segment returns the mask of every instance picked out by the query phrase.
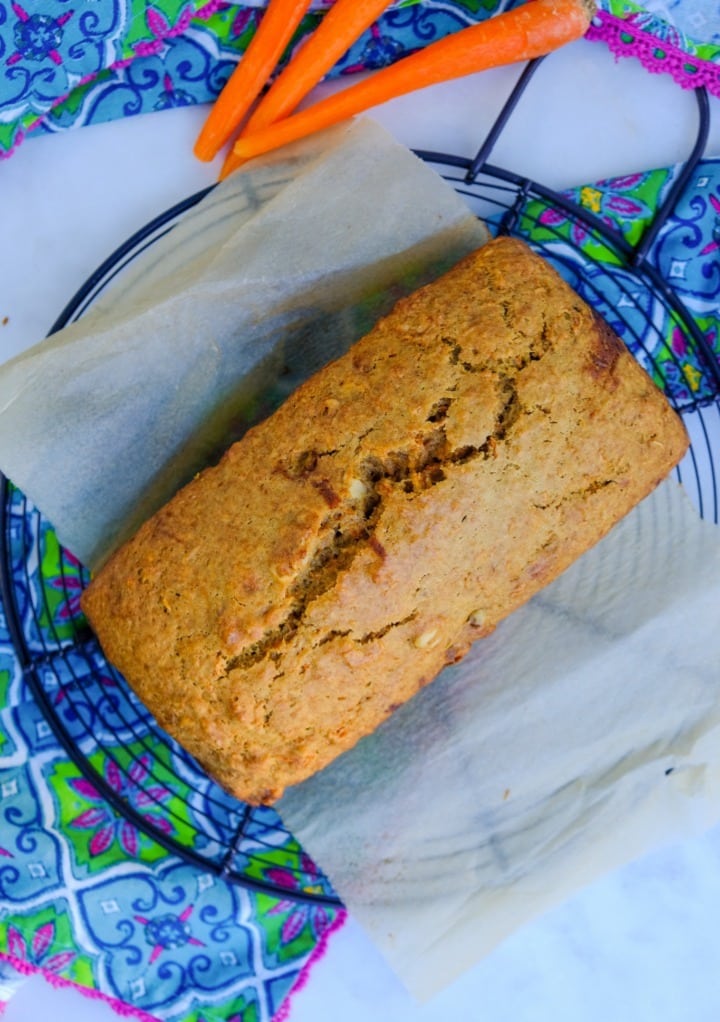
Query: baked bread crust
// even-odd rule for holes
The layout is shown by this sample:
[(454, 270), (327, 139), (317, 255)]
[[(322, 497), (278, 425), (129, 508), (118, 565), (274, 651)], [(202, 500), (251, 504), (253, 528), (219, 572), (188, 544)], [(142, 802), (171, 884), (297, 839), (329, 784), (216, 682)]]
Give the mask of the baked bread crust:
[(363, 340), (296, 390), (278, 411), (230, 448), (218, 465), (198, 475), (109, 560), (84, 593), (82, 605), (106, 653), (162, 725), (228, 790), (249, 803), (269, 803), (373, 731), (384, 718), (587, 550), (669, 473), (688, 447), (684, 427), (657, 388), (609, 328), (546, 263), (520, 241), (504, 238), (489, 242), (435, 282), (402, 300)]

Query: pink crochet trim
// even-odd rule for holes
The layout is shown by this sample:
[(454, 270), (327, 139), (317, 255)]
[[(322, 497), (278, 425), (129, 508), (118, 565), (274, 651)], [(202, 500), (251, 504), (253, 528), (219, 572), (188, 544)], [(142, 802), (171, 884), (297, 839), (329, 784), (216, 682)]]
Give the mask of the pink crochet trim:
[(709, 60), (690, 55), (678, 47), (653, 35), (634, 24), (631, 15), (626, 19), (620, 18), (605, 11), (598, 11), (586, 35), (586, 39), (604, 42), (616, 57), (630, 56), (639, 59), (643, 66), (652, 73), (669, 73), (682, 88), (691, 89), (703, 86), (714, 96), (720, 97), (720, 67)]
[[(7, 962), (20, 973), (27, 976), (37, 974), (54, 987), (71, 987), (90, 999), (100, 1000), (106, 1003), (120, 1016), (137, 1019), (141, 1022), (160, 1022), (157, 1017), (101, 992), (75, 983), (0, 950), (0, 959)], [(302, 968), (296, 981), (271, 1022), (288, 1022), (292, 999), (307, 983), (314, 965), (325, 955), (330, 937), (343, 925), (347, 917), (346, 911), (341, 909), (331, 924), (327, 927)], [(0, 1016), (4, 1012), (7, 1002), (0, 1002)]]
[(198, 8), (194, 16), (204, 20), (209, 18), (226, 5), (227, 0), (209, 0), (209, 2)]
[(98, 990), (82, 986), (4, 952), (0, 952), (0, 958), (8, 963), (19, 972), (25, 975), (39, 974), (51, 985), (58, 988), (67, 987), (73, 988), (88, 998), (102, 1001), (106, 1003), (120, 1016), (137, 1019), (141, 1022), (159, 1022), (158, 1018), (117, 999), (104, 994)]
[(331, 925), (324, 931), (320, 940), (311, 953), (301, 971), (298, 978), (283, 1002), (279, 1010), (273, 1017), (272, 1022), (288, 1022), (292, 1005), (292, 1001), (296, 994), (306, 986), (312, 970), (317, 963), (326, 953), (329, 939), (344, 923), (348, 915), (344, 909), (339, 911)]

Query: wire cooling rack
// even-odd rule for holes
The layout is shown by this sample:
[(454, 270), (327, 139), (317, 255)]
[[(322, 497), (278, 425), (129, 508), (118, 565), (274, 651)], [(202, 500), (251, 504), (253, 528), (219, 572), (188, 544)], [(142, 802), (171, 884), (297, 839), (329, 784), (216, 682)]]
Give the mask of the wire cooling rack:
[[(18, 660), (44, 716), (69, 757), (110, 805), (144, 836), (191, 863), (258, 892), (322, 905), (340, 902), (329, 881), (303, 851), (273, 809), (248, 807), (229, 796), (159, 727), (122, 678), (104, 658), (79, 609), (79, 595), (89, 579), (85, 568), (58, 545), (51, 525), (12, 483), (0, 477), (0, 590)], [(480, 150), (472, 159), (421, 150), (418, 155), (438, 169), (494, 232), (517, 235), (543, 254), (611, 324), (682, 415), (692, 438), (690, 451), (676, 471), (702, 516), (719, 522), (715, 453), (720, 449), (720, 363), (672, 283), (659, 272), (650, 255), (703, 155), (709, 127), (709, 104), (705, 90), (697, 90), (698, 132), (692, 152), (637, 244), (630, 244), (622, 233), (573, 199), (490, 163), (489, 155), (540, 62), (528, 64)], [(80, 318), (125, 267), (136, 260), (204, 197), (207, 189), (173, 207), (139, 231), (103, 263), (63, 310), (51, 333)], [(693, 369), (678, 350), (693, 353)]]

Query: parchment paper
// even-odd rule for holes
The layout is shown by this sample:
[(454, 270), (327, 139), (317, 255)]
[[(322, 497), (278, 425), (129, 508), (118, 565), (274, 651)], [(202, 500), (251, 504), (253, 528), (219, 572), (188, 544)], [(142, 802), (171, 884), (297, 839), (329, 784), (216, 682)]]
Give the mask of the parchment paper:
[(377, 731), (314, 778), (289, 791), (277, 806), (285, 822), (326, 872), (347, 905), (415, 997), (428, 998), (493, 949), (509, 933), (594, 878), (665, 841), (701, 830), (720, 819), (720, 529), (700, 520), (676, 481), (667, 481), (592, 551), (424, 690)]
[(488, 237), (451, 186), (371, 120), (358, 120), (254, 163), (213, 191), (177, 228), (146, 251), (82, 319), (0, 368), (0, 468), (46, 514), (66, 547), (93, 569), (202, 466), (212, 461), (254, 421), (268, 414), (299, 382), (358, 339), (402, 295), (431, 278)]

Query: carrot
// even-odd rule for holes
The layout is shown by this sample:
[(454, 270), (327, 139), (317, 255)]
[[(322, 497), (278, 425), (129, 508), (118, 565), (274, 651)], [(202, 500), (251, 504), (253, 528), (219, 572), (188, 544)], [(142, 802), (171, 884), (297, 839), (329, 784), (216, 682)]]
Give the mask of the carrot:
[(595, 9), (593, 0), (530, 0), (525, 4), (450, 35), (293, 115), (238, 139), (235, 143), (219, 176), (223, 178), (245, 160), (307, 136), (392, 99), (418, 89), (491, 68), (540, 57), (584, 35), (588, 28)]
[(310, 5), (311, 0), (269, 0), (256, 31), (245, 53), (214, 103), (195, 144), (194, 153), (200, 160), (211, 161), (233, 134), (268, 80), (294, 32)]
[(335, 0), (312, 35), (303, 44), (263, 97), (241, 132), (241, 138), (290, 114), (300, 102), (371, 25), (388, 6), (390, 0)]

